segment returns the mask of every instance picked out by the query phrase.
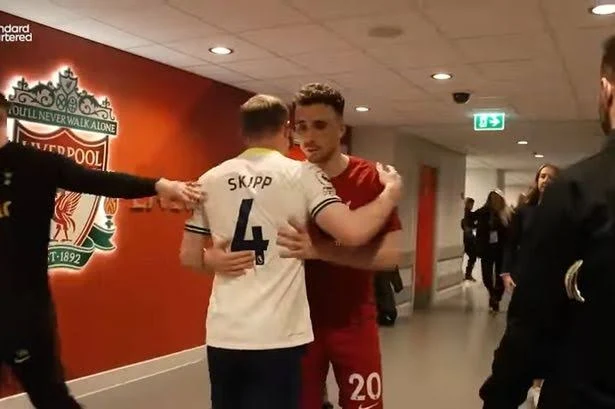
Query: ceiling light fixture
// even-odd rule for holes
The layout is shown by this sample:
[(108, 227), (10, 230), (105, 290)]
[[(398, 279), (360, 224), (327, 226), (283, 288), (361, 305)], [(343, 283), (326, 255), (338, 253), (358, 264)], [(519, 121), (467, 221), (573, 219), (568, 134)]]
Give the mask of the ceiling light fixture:
[(521, 140), (516, 143), (519, 145), (527, 145), (528, 143), (528, 142), (524, 140)]
[(595, 6), (589, 9), (589, 12), (595, 15), (610, 15), (615, 13), (615, 1), (609, 0), (598, 0), (595, 2)]
[(534, 152), (534, 157), (537, 158), (544, 158), (544, 155), (543, 154), (535, 153)]
[(436, 80), (448, 80), (452, 78), (452, 74), (448, 73), (434, 73), (436, 74), (432, 74), (431, 77)]
[(234, 52), (233, 51), (233, 50), (229, 48), (221, 46), (217, 46), (209, 49), (209, 53), (210, 52), (217, 55), (228, 55)]
[(368, 36), (375, 38), (395, 38), (401, 36), (404, 32), (400, 27), (394, 26), (388, 26), (379, 26), (371, 27), (368, 31)]
[(358, 106), (354, 109), (358, 112), (367, 112), (371, 109), (369, 107), (365, 106)]

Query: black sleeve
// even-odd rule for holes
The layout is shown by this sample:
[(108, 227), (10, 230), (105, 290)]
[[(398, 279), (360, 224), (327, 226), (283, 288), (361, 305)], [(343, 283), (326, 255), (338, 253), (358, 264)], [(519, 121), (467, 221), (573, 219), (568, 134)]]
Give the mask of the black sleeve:
[(128, 199), (155, 196), (157, 193), (155, 187), (157, 179), (145, 178), (123, 173), (103, 171), (89, 169), (78, 164), (72, 160), (60, 155), (54, 155), (53, 160), (57, 166), (57, 187), (74, 192), (83, 193), (115, 198), (123, 198)]
[(506, 235), (506, 239), (504, 243), (503, 263), (502, 272), (505, 273), (510, 273), (513, 277), (517, 275), (518, 259), (518, 251), (520, 243), (522, 239), (524, 210), (523, 208), (518, 208), (513, 214)]
[(510, 304), (506, 331), (494, 355), (492, 366), (492, 373), (480, 389), (480, 395), (484, 403), (483, 409), (516, 409), (525, 401), (533, 380), (548, 360), (549, 351), (554, 351), (553, 344), (565, 318), (565, 307), (568, 301), (565, 291), (564, 280), (567, 269), (577, 260), (579, 244), (582, 240), (583, 201), (582, 197), (577, 194), (579, 190), (570, 183), (559, 179), (547, 189), (542, 203), (536, 209), (532, 225), (525, 238), (523, 247), (520, 252), (519, 269), (524, 278), (516, 288)]

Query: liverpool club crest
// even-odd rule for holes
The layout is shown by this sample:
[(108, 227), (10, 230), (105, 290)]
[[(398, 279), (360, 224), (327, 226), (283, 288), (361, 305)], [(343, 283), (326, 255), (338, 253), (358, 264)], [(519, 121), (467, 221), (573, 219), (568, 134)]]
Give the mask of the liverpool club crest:
[[(11, 104), (9, 115), (13, 120), (13, 140), (19, 143), (58, 153), (68, 157), (83, 166), (98, 170), (108, 170), (110, 136), (117, 136), (117, 123), (108, 100), (99, 101), (85, 90), (79, 90), (77, 79), (69, 68), (59, 74), (58, 83), (39, 83), (31, 88), (23, 78), (13, 87), (14, 93), (8, 97)], [(64, 269), (79, 270), (84, 267), (96, 251), (108, 252), (116, 249), (111, 239), (115, 231), (113, 219), (118, 207), (117, 199), (113, 199), (67, 191), (58, 191), (51, 225), (48, 261), (50, 269)]]

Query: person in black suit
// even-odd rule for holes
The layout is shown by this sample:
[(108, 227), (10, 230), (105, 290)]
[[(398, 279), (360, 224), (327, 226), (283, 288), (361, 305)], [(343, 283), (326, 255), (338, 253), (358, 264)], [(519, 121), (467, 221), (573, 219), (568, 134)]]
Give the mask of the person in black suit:
[(521, 200), (512, 215), (507, 236), (507, 240), (504, 246), (504, 253), (502, 273), (502, 277), (505, 288), (512, 292), (519, 278), (518, 275), (518, 262), (519, 252), (532, 220), (536, 206), (541, 202), (545, 189), (556, 176), (559, 172), (559, 168), (551, 164), (545, 164), (540, 167), (536, 173), (533, 186), (522, 202)]
[(494, 355), (491, 375), (482, 386), (479, 393), (484, 403), (483, 409), (516, 409), (525, 399), (538, 367), (546, 369), (538, 408), (543, 409), (603, 409), (615, 407), (615, 334), (612, 328), (613, 311), (615, 311), (615, 128), (615, 36), (611, 36), (605, 43), (600, 72), (599, 110), (602, 128), (608, 138), (599, 153), (568, 168), (546, 189), (542, 201), (538, 206), (520, 254), (519, 265), (520, 278), (512, 297), (506, 331)]
[(381, 271), (377, 272), (374, 277), (374, 293), (378, 314), (377, 320), (379, 325), (390, 327), (394, 325), (398, 314), (395, 295), (403, 290), (403, 282), (401, 278), (398, 265), (392, 270)]
[(483, 282), (489, 293), (489, 306), (492, 311), (498, 312), (504, 289), (501, 275), (502, 271), (503, 252), (510, 216), (510, 209), (507, 205), (503, 195), (501, 192), (494, 190), (489, 193), (487, 200), (483, 207), (468, 215), (470, 221), (476, 223), (476, 255), (481, 258), (481, 266)]
[(464, 216), (461, 222), (461, 226), (463, 233), (463, 237), (464, 251), (468, 257), (465, 274), (465, 280), (471, 281), (475, 281), (472, 275), (477, 258), (476, 251), (476, 243), (475, 232), (476, 224), (472, 217), (472, 212), (475, 202), (473, 198), (469, 197), (464, 199)]
[[(512, 216), (506, 243), (504, 247), (504, 255), (502, 279), (504, 286), (508, 291), (512, 292), (520, 278), (518, 268), (519, 256), (520, 250), (524, 243), (533, 219), (536, 208), (541, 201), (546, 188), (557, 176), (560, 170), (557, 166), (550, 164), (544, 164), (537, 170), (534, 180), (533, 186), (525, 197), (521, 199)], [(532, 389), (532, 394), (536, 394), (540, 392), (543, 377), (542, 368), (537, 367)], [(509, 318), (512, 312), (509, 310)]]

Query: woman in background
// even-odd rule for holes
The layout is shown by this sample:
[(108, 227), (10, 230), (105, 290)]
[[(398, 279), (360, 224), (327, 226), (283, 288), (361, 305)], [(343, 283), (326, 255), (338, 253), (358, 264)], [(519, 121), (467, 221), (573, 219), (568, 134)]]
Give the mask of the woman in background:
[[(559, 174), (559, 168), (551, 164), (545, 164), (539, 168), (534, 179), (534, 183), (526, 197), (525, 203), (519, 205), (512, 216), (504, 252), (504, 263), (502, 276), (502, 280), (506, 289), (511, 292), (522, 277), (519, 277), (518, 264), (518, 255), (522, 245), (527, 237), (528, 233), (536, 207), (541, 203), (544, 192), (547, 187)], [(536, 378), (530, 392), (530, 396), (536, 403), (542, 384), (543, 368), (536, 368)], [(509, 316), (514, 315), (514, 310), (509, 310)]]
[(504, 250), (504, 256), (502, 277), (506, 289), (511, 290), (514, 288), (519, 278), (517, 270), (518, 256), (522, 243), (532, 219), (533, 214), (536, 207), (541, 201), (545, 189), (554, 178), (558, 176), (559, 170), (556, 166), (549, 164), (545, 164), (539, 168), (534, 179), (534, 183), (529, 192), (526, 196), (525, 203), (520, 203), (513, 214), (511, 219), (510, 228), (508, 232)]
[(481, 265), (483, 282), (489, 293), (489, 306), (491, 311), (498, 312), (500, 307), (500, 303), (504, 290), (504, 286), (501, 275), (502, 269), (504, 246), (510, 218), (511, 208), (507, 205), (503, 194), (498, 190), (494, 190), (489, 193), (487, 200), (484, 206), (472, 213), (470, 217), (476, 222), (476, 246), (477, 256), (481, 258)]

